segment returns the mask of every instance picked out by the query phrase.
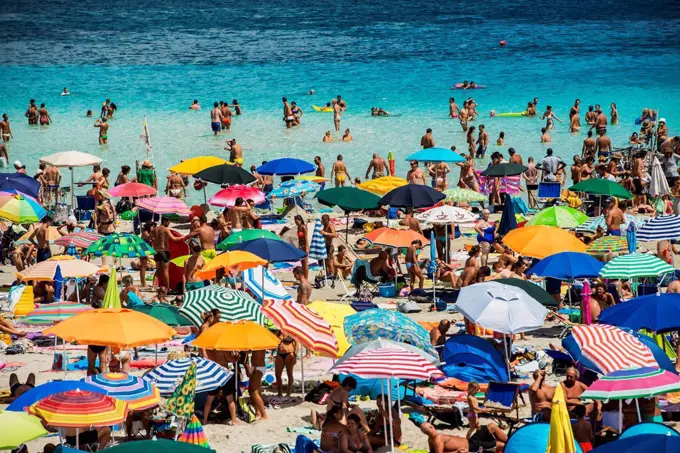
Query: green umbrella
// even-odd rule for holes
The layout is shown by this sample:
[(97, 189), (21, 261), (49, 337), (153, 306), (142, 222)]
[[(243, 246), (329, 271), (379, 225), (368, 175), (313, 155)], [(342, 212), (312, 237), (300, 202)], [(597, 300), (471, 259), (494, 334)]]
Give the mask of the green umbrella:
[(576, 192), (583, 192), (595, 195), (612, 196), (619, 198), (630, 199), (632, 198), (631, 193), (619, 184), (609, 180), (600, 178), (598, 179), (589, 179), (582, 181), (571, 187), (568, 190)]
[(222, 250), (227, 250), (234, 245), (239, 243), (257, 239), (265, 238), (270, 239), (283, 241), (283, 239), (271, 231), (259, 229), (248, 229), (240, 232), (231, 234), (223, 241), (217, 245), (217, 249)]
[(349, 213), (355, 211), (360, 211), (366, 209), (378, 209), (380, 198), (374, 194), (354, 187), (338, 187), (320, 191), (315, 195), (320, 203), (331, 207), (336, 206), (344, 210), (347, 216), (346, 233), (346, 242), (348, 237), (349, 221)]
[(527, 222), (527, 226), (538, 225), (544, 225), (553, 226), (561, 228), (574, 228), (584, 223), (589, 220), (588, 216), (582, 212), (573, 208), (566, 206), (553, 206), (544, 209), (536, 214)]
[(170, 326), (189, 326), (193, 325), (192, 322), (179, 312), (179, 308), (165, 303), (153, 303), (132, 307), (132, 309), (146, 314)]
[(40, 419), (32, 415), (22, 412), (5, 411), (0, 414), (0, 424), (3, 428), (0, 431), (0, 450), (11, 450), (16, 448), (23, 443), (49, 434), (42, 425)]
[(625, 255), (614, 258), (605, 265), (600, 272), (601, 278), (614, 279), (627, 279), (647, 277), (657, 277), (665, 274), (675, 272), (674, 268), (657, 257), (650, 254), (632, 253), (634, 254)]
[(468, 203), (485, 201), (488, 198), (482, 194), (469, 189), (457, 188), (445, 190), (443, 193), (446, 196), (445, 201), (456, 202), (461, 202)]
[(516, 278), (501, 278), (501, 279), (492, 280), (499, 283), (513, 286), (524, 290), (529, 296), (533, 298), (541, 304), (545, 306), (557, 306), (557, 302), (549, 293), (539, 286), (529, 281)]
[(107, 449), (111, 453), (165, 453), (169, 452), (178, 453), (205, 453), (214, 452), (215, 450), (208, 449), (202, 446), (181, 442), (164, 439), (153, 439), (122, 443)]
[(107, 255), (108, 256), (132, 258), (147, 257), (155, 254), (155, 250), (151, 246), (138, 236), (127, 233), (116, 233), (104, 237), (91, 244), (86, 250), (85, 254), (97, 256)]
[(253, 321), (262, 325), (265, 318), (261, 310), (261, 306), (246, 293), (242, 291), (228, 289), (218, 285), (212, 285), (186, 292), (183, 304), (179, 311), (183, 315), (191, 321), (194, 325), (199, 326), (202, 324), (201, 314), (217, 307), (220, 312), (221, 321), (242, 321), (240, 320)]

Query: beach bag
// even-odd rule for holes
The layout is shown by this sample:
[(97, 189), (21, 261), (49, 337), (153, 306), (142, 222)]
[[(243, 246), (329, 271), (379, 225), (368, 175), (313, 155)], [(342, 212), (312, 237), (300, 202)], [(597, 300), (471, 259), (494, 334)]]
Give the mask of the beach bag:
[(239, 397), (238, 401), (237, 412), (237, 417), (245, 422), (249, 424), (254, 422), (256, 418), (255, 415), (244, 397)]
[(355, 294), (355, 300), (358, 302), (367, 302), (372, 303), (372, 301), (374, 297), (373, 293), (366, 287), (362, 285), (357, 290)]
[(328, 384), (321, 383), (316, 387), (309, 391), (305, 397), (305, 401), (314, 403), (322, 405), (326, 403), (328, 396), (332, 391), (332, 389)]

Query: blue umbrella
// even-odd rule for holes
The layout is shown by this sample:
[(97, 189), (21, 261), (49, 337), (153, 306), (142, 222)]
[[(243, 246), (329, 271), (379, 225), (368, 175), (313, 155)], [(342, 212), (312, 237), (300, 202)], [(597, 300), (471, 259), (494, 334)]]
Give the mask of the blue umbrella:
[(54, 276), (54, 280), (55, 284), (54, 289), (56, 297), (58, 301), (62, 300), (62, 293), (64, 281), (60, 267), (60, 265), (57, 265)]
[(420, 208), (433, 206), (445, 198), (444, 194), (428, 186), (413, 184), (408, 184), (392, 190), (386, 194), (380, 199), (379, 204), (399, 208)]
[(465, 158), (459, 154), (449, 149), (443, 148), (435, 147), (417, 151), (406, 158), (407, 162), (413, 160), (427, 162), (450, 162), (454, 163), (461, 162), (465, 162)]
[(640, 241), (648, 241), (671, 240), (680, 238), (680, 215), (663, 215), (651, 219), (639, 228), (638, 234)]
[(0, 173), (0, 191), (5, 191), (14, 190), (30, 196), (37, 199), (38, 197), (41, 186), (40, 182), (29, 176), (19, 173)]
[(514, 211), (514, 206), (512, 201), (512, 197), (506, 193), (505, 196), (505, 200), (503, 206), (503, 210), (498, 231), (499, 235), (503, 236), (513, 230), (518, 228), (518, 227)]
[(680, 329), (680, 294), (674, 293), (665, 293), (663, 294), (654, 294), (635, 298), (625, 303), (616, 305), (603, 311), (600, 316), (600, 322), (620, 327), (626, 327), (634, 330), (645, 329), (658, 333), (662, 333)]
[(626, 439), (622, 439), (612, 442), (610, 442), (595, 449), (592, 453), (636, 453), (643, 452), (666, 453), (676, 453), (680, 452), (680, 437), (676, 436), (661, 434), (642, 434)]
[(238, 243), (231, 248), (230, 251), (238, 250), (247, 251), (254, 254), (259, 257), (270, 262), (289, 262), (298, 261), (307, 255), (299, 249), (291, 245), (286, 242), (264, 238)]
[(637, 233), (638, 227), (634, 222), (630, 222), (626, 230), (626, 237), (628, 244), (628, 253), (635, 253), (637, 246)]
[(210, 360), (198, 357), (193, 357), (168, 361), (143, 376), (143, 379), (153, 384), (158, 388), (162, 395), (167, 395), (172, 394), (179, 382), (184, 377), (192, 362), (196, 362), (196, 393), (208, 392), (220, 388), (226, 384), (233, 374), (233, 373), (215, 362)]
[(281, 176), (302, 174), (315, 171), (316, 167), (312, 164), (303, 160), (294, 158), (281, 158), (279, 159), (271, 160), (257, 168), (257, 173), (264, 175), (277, 175)]
[(25, 408), (30, 406), (43, 399), (55, 394), (78, 389), (84, 391), (100, 394), (108, 394), (108, 392), (99, 387), (80, 381), (63, 380), (61, 381), (54, 381), (45, 383), (27, 391), (17, 398), (12, 404), (8, 406), (6, 410), (10, 411), (23, 412)]
[(583, 278), (593, 278), (597, 277), (604, 264), (586, 253), (570, 252), (561, 252), (547, 257), (541, 260), (535, 265), (527, 271), (527, 274), (534, 274), (540, 277), (550, 277), (561, 280), (569, 280)]

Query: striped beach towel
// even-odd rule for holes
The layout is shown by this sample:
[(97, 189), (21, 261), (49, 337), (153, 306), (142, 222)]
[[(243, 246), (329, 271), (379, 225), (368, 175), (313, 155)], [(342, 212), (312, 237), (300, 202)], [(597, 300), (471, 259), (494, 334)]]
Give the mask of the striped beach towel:
[(324, 238), (321, 233), (322, 227), (321, 220), (317, 217), (310, 245), (309, 257), (319, 260), (324, 260), (328, 258)]
[[(500, 178), (500, 193), (507, 193), (515, 196), (519, 192), (521, 180), (521, 174), (516, 176), (509, 176)], [(490, 178), (481, 174), (483, 170), (476, 170), (480, 185), (480, 193), (487, 195), (491, 193), (495, 182), (495, 178)]]

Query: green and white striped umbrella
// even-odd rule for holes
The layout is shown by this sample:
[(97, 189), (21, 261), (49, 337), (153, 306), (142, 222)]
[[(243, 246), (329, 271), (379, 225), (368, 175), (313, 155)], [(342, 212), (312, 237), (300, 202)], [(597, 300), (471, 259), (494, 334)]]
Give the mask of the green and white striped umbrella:
[(261, 325), (265, 323), (265, 317), (261, 310), (261, 306), (246, 293), (242, 291), (233, 290), (217, 285), (212, 285), (202, 288), (186, 292), (182, 306), (179, 311), (183, 315), (198, 327), (202, 324), (201, 314), (215, 308), (219, 309), (221, 314), (221, 321), (238, 321), (242, 320), (253, 321)]
[(600, 273), (600, 277), (612, 279), (627, 279), (643, 277), (657, 277), (664, 274), (674, 272), (674, 268), (655, 256), (648, 254), (636, 253), (617, 257), (612, 260), (603, 267)]
[(444, 191), (443, 194), (446, 196), (445, 201), (458, 202), (463, 202), (467, 203), (485, 201), (487, 197), (482, 194), (469, 189), (458, 188), (455, 188)]

